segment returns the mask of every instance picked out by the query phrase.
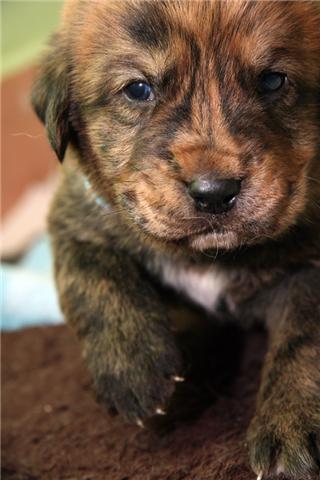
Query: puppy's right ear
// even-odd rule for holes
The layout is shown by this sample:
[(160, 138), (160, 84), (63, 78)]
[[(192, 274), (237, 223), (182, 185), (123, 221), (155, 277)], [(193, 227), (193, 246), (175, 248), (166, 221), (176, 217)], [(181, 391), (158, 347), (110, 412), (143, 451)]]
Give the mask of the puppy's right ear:
[(59, 160), (62, 161), (71, 135), (70, 114), (70, 96), (69, 67), (67, 63), (67, 55), (60, 34), (56, 34), (52, 39), (50, 49), (40, 69), (39, 75), (33, 86), (32, 93), (32, 104), (35, 111), (39, 118), (45, 125), (50, 143)]

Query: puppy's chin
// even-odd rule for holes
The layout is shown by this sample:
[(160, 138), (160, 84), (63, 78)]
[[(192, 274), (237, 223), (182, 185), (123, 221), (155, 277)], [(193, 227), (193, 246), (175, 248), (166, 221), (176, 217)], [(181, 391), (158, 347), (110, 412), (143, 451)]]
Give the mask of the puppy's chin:
[(240, 243), (239, 237), (236, 233), (232, 231), (222, 232), (213, 232), (206, 233), (192, 236), (188, 239), (189, 246), (193, 249), (199, 251), (218, 249), (228, 250), (233, 249), (238, 247)]

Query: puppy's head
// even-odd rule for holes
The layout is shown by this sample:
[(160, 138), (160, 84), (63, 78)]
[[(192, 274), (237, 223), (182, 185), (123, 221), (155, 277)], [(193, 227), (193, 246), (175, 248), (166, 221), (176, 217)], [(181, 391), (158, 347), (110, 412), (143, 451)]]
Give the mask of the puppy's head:
[(47, 127), (50, 140), (61, 160), (68, 142), (73, 143), (79, 153), (82, 167), (97, 190), (122, 211), (128, 223), (149, 235), (170, 242), (185, 242), (194, 249), (231, 248), (277, 237), (303, 218), (319, 193), (320, 79), (320, 14), (317, 2), (187, 1), (168, 2), (128, 1), (84, 1), (72, 0), (67, 3), (62, 28), (53, 41), (52, 50), (44, 64), (41, 76), (35, 85), (33, 98), (36, 111)]

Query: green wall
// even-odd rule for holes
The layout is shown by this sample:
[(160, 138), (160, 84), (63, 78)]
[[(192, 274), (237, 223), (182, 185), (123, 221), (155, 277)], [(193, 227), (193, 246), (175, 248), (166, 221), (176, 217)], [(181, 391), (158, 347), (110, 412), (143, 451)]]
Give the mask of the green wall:
[(56, 0), (23, 0), (1, 0), (1, 12), (2, 68), (2, 76), (6, 76), (16, 71), (29, 65), (36, 60), (38, 56), (44, 48), (51, 32), (56, 28), (59, 23), (59, 19), (63, 2)]

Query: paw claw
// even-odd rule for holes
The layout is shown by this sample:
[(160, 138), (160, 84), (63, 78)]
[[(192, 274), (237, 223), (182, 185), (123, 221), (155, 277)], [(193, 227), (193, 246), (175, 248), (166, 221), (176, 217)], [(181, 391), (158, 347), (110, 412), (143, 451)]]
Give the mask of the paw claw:
[(178, 383), (179, 382), (184, 382), (185, 380), (185, 378), (181, 376), (176, 375), (172, 377), (174, 381)]
[(136, 420), (137, 427), (138, 426), (141, 428), (145, 428), (144, 424), (141, 419), (140, 419)]
[(158, 409), (157, 407), (155, 413), (158, 415), (166, 415), (165, 409), (164, 411), (163, 409), (159, 407)]
[(257, 475), (257, 480), (263, 480), (263, 472), (260, 472), (258, 476)]

